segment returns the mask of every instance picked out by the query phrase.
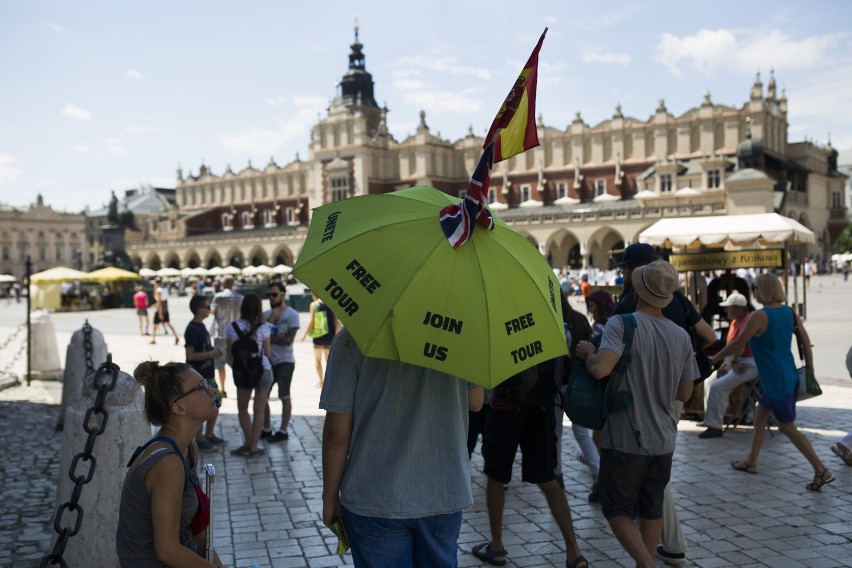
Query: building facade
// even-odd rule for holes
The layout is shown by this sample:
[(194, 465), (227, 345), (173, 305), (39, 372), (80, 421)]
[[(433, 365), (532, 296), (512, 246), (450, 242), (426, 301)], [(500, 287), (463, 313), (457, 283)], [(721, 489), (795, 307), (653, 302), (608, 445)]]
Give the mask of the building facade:
[(84, 238), (85, 228), (85, 217), (81, 214), (59, 213), (44, 204), (42, 196), (38, 195), (35, 204), (28, 208), (0, 207), (0, 273), (13, 275), (22, 281), (25, 274), (26, 257), (30, 257), (32, 274), (58, 266), (63, 266), (82, 269), (86, 243)]
[[(838, 171), (836, 150), (806, 142), (788, 143), (787, 99), (771, 74), (765, 89), (758, 73), (741, 108), (715, 104), (706, 92), (699, 105), (675, 116), (662, 101), (646, 120), (624, 115), (617, 104), (611, 118), (590, 126), (579, 113), (565, 129), (545, 125), (540, 114), (537, 123), (540, 146), (494, 166), (489, 199), (496, 214), (535, 244), (554, 266), (607, 268), (611, 252), (637, 240), (640, 233), (662, 217), (776, 212), (795, 219), (815, 232), (817, 240), (806, 253), (818, 259), (830, 255), (831, 244), (847, 223), (845, 176)], [(312, 207), (358, 195), (383, 193), (418, 185), (430, 185), (460, 198), (481, 154), (484, 140), (470, 132), (463, 139), (451, 141), (432, 134), (422, 110), (416, 133), (399, 142), (387, 130), (387, 109), (376, 104), (373, 78), (367, 71), (357, 28), (347, 70), (325, 115), (311, 128), (308, 158), (279, 166), (272, 158), (262, 170), (249, 165), (236, 173), (229, 166), (219, 175), (203, 163), (197, 173), (177, 171), (176, 208), (167, 224), (154, 220), (145, 229), (150, 238), (127, 247), (135, 263), (151, 268), (293, 263), (300, 252)]]

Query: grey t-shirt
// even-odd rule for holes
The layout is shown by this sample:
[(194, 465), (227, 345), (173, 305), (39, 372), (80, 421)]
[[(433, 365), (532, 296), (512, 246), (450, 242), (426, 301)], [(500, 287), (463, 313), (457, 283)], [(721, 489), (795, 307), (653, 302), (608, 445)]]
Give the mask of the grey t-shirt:
[[(699, 375), (689, 336), (686, 331), (668, 319), (656, 318), (640, 312), (634, 312), (637, 327), (634, 331), (631, 362), (617, 387), (617, 391), (629, 391), (633, 397), (633, 404), (627, 411), (610, 415), (601, 436), (601, 447), (633, 454), (662, 455), (674, 452), (677, 433), (677, 422), (674, 416), (674, 398), (680, 381), (694, 381)], [(624, 327), (621, 317), (613, 316), (607, 321), (599, 349), (609, 349), (620, 357), (624, 349), (623, 338)]]
[(458, 378), (432, 370), (395, 361), (364, 357), (347, 330), (343, 329), (335, 338), (330, 353), (319, 407), (329, 412), (353, 414), (353, 428), (349, 446), (349, 454), (340, 490), (341, 504), (354, 514), (385, 518), (416, 518), (459, 511), (473, 505), (466, 443), (468, 416), (468, 390), (475, 387)]

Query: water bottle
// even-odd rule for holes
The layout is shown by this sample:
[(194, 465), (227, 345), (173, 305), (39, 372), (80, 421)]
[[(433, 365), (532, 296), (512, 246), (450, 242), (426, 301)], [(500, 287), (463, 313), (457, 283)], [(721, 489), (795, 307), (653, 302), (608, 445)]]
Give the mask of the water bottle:
[[(563, 322), (565, 337), (566, 341), (566, 345), (570, 347), (572, 343), (572, 336), (567, 322)], [(569, 355), (570, 357), (570, 353), (569, 351)]]

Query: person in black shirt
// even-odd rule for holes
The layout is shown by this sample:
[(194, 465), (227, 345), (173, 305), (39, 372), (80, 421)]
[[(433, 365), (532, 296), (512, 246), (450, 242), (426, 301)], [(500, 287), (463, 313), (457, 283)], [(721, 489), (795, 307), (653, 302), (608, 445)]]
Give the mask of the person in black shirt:
[[(222, 355), (221, 350), (212, 346), (210, 335), (202, 320), (210, 315), (210, 308), (207, 298), (203, 296), (192, 296), (189, 306), (194, 318), (189, 322), (185, 331), (186, 353), (186, 362), (216, 389), (216, 403), (217, 409), (221, 404), (221, 398), (214, 378), (215, 372), (214, 360)], [(195, 441), (201, 450), (212, 450), (215, 444), (224, 444), (224, 439), (215, 435), (214, 430), (216, 421), (216, 417), (206, 421), (205, 434), (199, 431)]]

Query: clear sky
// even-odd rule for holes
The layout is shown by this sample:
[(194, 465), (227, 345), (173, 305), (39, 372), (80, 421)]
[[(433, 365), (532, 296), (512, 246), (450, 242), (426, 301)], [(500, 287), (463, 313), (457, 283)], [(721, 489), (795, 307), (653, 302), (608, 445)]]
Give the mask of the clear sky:
[(852, 2), (812, 0), (677, 2), (498, 0), (251, 1), (247, 2), (146, 0), (142, 2), (42, 0), (2, 0), (0, 12), (0, 204), (26, 206), (41, 192), (46, 203), (60, 210), (76, 211), (105, 204), (111, 194), (143, 183), (174, 188), (177, 165), (196, 174), (202, 161), (220, 175), (229, 163), (236, 172), (248, 164), (264, 167), (272, 156), (280, 166), (307, 154), (311, 125), (325, 112), (337, 82), (346, 71), (356, 16), (377, 101), (389, 107), (388, 128), (398, 141), (415, 130), (422, 109), (432, 132), (455, 141), (470, 127), (483, 136), (544, 27), (550, 27), (540, 55), (538, 107), (546, 125), (566, 129), (578, 110), (590, 127), (610, 117), (619, 102), (625, 115), (647, 121), (661, 98), (676, 116), (700, 104), (706, 90), (713, 102), (741, 107), (759, 69), (765, 88), (771, 68), (789, 100), (790, 141), (810, 139), (845, 151), (852, 146)]

